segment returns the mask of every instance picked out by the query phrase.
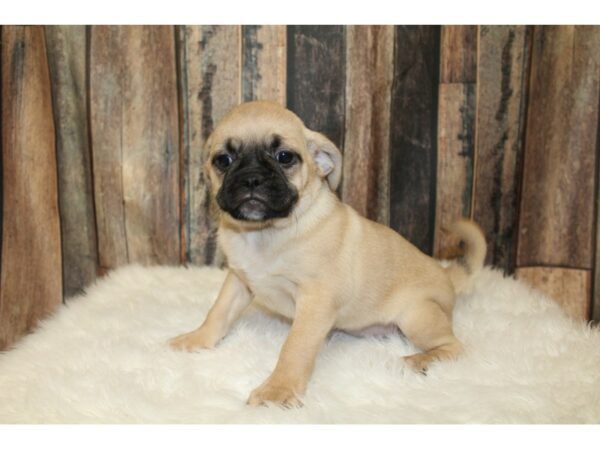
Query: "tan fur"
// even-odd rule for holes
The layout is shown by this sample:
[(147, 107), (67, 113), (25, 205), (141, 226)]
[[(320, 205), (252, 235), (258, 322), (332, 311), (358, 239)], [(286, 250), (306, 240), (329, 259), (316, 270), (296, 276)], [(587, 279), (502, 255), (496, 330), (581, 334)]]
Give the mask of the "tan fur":
[[(462, 220), (451, 228), (466, 244), (465, 268), (456, 263), (445, 269), (391, 229), (362, 217), (349, 206), (341, 202), (332, 191), (340, 183), (341, 153), (327, 138), (306, 128), (297, 116), (276, 104), (265, 102), (251, 102), (235, 107), (219, 124), (207, 143), (207, 170), (213, 195), (217, 193), (223, 177), (210, 164), (211, 156), (222, 149), (227, 139), (245, 140), (266, 139), (274, 133), (283, 137), (283, 142), (301, 155), (303, 163), (287, 176), (299, 193), (299, 200), (291, 216), (262, 223), (238, 221), (223, 212), (219, 227), (219, 243), (228, 258), (229, 274), (214, 305), (199, 329), (170, 341), (174, 348), (189, 350), (212, 347), (226, 334), (231, 325), (253, 298), (271, 310), (292, 320), (291, 329), (272, 375), (250, 395), (248, 403), (253, 405), (271, 402), (289, 406), (298, 405), (307, 385), (319, 349), (332, 329), (356, 332), (377, 325), (395, 325), (424, 352), (406, 357), (407, 363), (417, 371), (423, 371), (432, 360), (457, 357), (463, 347), (452, 333), (452, 312), (457, 291), (465, 288), (470, 274), (482, 266), (485, 255), (485, 239), (476, 224)], [(315, 159), (320, 151), (326, 152), (336, 163), (334, 170), (327, 174), (321, 173)]]

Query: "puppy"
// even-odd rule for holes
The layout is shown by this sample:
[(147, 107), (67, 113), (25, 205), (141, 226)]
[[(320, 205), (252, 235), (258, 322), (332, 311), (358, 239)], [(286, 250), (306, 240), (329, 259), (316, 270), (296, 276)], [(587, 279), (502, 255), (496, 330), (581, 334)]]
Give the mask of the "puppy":
[(319, 350), (331, 330), (337, 329), (355, 333), (373, 326), (397, 326), (422, 352), (404, 358), (415, 371), (424, 371), (431, 361), (455, 357), (463, 350), (452, 329), (452, 313), (456, 294), (467, 286), (470, 273), (482, 267), (486, 250), (485, 238), (478, 226), (468, 221), (459, 221), (451, 229), (467, 244), (464, 265), (454, 263), (445, 269), (391, 229), (362, 217), (349, 206), (341, 202), (334, 193), (341, 179), (342, 155), (333, 143), (324, 136), (308, 129), (296, 115), (276, 104), (268, 102), (250, 102), (237, 106), (223, 118), (207, 141), (206, 173), (221, 213), (217, 240), (227, 257), (229, 272), (215, 302), (200, 328), (169, 341), (172, 347), (189, 351), (201, 348), (212, 348), (226, 335), (231, 326), (253, 299), (275, 312), (293, 321), (274, 370), (267, 380), (250, 394), (248, 404), (255, 405), (271, 402), (287, 406), (300, 405)]

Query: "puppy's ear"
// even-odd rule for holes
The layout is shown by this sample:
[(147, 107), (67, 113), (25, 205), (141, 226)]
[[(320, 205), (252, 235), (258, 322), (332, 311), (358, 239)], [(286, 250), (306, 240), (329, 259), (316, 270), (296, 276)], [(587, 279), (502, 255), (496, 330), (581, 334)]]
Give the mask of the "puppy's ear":
[(308, 150), (312, 157), (317, 167), (318, 174), (323, 178), (325, 178), (332, 191), (336, 190), (341, 180), (342, 164), (342, 155), (340, 151), (333, 142), (320, 133), (305, 128), (304, 132)]

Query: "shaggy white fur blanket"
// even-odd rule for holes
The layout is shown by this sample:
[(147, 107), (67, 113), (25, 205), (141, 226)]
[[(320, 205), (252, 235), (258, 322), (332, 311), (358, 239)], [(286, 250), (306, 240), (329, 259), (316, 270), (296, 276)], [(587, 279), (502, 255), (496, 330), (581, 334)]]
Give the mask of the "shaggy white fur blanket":
[(426, 377), (406, 370), (401, 356), (415, 351), (399, 334), (383, 337), (359, 338), (335, 332), (321, 351), (302, 408), (291, 410), (244, 405), (248, 395), (271, 371), (290, 325), (251, 307), (217, 348), (193, 353), (174, 352), (167, 344), (167, 339), (198, 326), (213, 301), (225, 274), (215, 268), (126, 267), (115, 271), (91, 286), (85, 296), (74, 298), (12, 350), (0, 355), (0, 423), (141, 423), (293, 423), (481, 423), (600, 423), (600, 332), (566, 317), (554, 302), (528, 286), (489, 268), (477, 274), (472, 292), (461, 296), (455, 311), (455, 332), (465, 344), (468, 352), (456, 362), (434, 363)]

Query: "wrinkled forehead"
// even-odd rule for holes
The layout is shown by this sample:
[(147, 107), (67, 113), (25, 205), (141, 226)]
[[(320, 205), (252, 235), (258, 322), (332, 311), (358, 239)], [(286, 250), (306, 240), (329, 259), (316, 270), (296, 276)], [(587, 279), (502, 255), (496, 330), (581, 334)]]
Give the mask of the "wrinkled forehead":
[(294, 114), (274, 114), (269, 112), (248, 110), (238, 114), (234, 114), (226, 117), (219, 123), (210, 138), (209, 152), (214, 153), (227, 148), (232, 145), (238, 147), (252, 143), (270, 146), (277, 143), (301, 151), (305, 151), (304, 127), (302, 122)]

